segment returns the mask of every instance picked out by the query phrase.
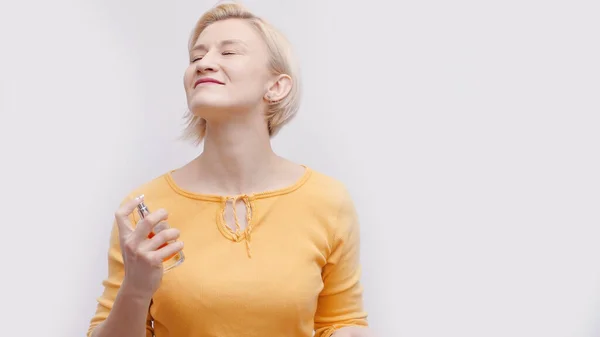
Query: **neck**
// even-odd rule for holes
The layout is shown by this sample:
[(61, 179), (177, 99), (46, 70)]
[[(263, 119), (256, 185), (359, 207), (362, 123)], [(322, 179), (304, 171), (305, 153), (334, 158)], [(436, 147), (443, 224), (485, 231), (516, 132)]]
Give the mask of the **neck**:
[(226, 194), (233, 195), (248, 193), (254, 190), (263, 181), (268, 178), (273, 169), (273, 165), (280, 159), (273, 151), (268, 133), (264, 128), (264, 123), (257, 123), (252, 128), (246, 123), (233, 123), (229, 122), (220, 124), (214, 123), (207, 125), (203, 151), (196, 161), (196, 169), (213, 188), (219, 190)]

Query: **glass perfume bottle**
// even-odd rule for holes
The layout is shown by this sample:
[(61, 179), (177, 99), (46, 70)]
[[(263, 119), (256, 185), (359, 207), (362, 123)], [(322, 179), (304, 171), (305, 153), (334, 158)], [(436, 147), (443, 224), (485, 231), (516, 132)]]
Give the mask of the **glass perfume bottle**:
[[(170, 270), (184, 262), (185, 258), (183, 251), (179, 251), (163, 260), (163, 272), (166, 272)], [(151, 231), (147, 238), (151, 238), (158, 233), (163, 230), (170, 228), (169, 224), (165, 221), (161, 221), (154, 227), (152, 233)], [(138, 206), (138, 213), (142, 219), (146, 217), (150, 212), (146, 205), (142, 201)], [(159, 249), (167, 245), (166, 243), (159, 247)], [(171, 243), (172, 241), (168, 242)]]

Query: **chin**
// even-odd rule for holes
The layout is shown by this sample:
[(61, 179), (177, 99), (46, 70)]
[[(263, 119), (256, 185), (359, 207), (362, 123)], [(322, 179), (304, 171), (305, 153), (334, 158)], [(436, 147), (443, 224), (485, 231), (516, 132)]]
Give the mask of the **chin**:
[(237, 104), (230, 99), (226, 99), (219, 97), (193, 97), (189, 102), (188, 107), (190, 111), (196, 115), (206, 119), (210, 116), (214, 116), (215, 113), (221, 114), (224, 112), (231, 112), (247, 110), (248, 106), (245, 104)]
[(189, 102), (192, 103), (188, 105), (190, 111), (196, 116), (198, 116), (207, 120), (211, 120), (220, 119), (232, 112), (235, 107), (230, 104), (228, 104), (221, 102), (208, 102), (205, 101), (201, 102)]
[(220, 109), (218, 110), (225, 109), (231, 105), (228, 101), (217, 97), (192, 97), (188, 103), (188, 106), (191, 111), (211, 110)]

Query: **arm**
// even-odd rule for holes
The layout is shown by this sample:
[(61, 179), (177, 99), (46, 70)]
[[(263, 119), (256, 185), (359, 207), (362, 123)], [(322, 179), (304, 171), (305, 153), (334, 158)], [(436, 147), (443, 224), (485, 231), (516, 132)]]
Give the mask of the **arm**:
[(151, 298), (134, 294), (126, 284), (123, 284), (124, 274), (124, 265), (120, 247), (118, 228), (115, 223), (112, 230), (108, 258), (108, 277), (103, 282), (104, 290), (102, 295), (98, 300), (96, 312), (91, 320), (87, 336), (92, 337), (150, 337), (154, 335), (148, 310), (150, 305)]
[(363, 308), (363, 291), (360, 281), (360, 238), (358, 218), (350, 195), (346, 192), (343, 196), (332, 238), (331, 253), (322, 272), (324, 286), (319, 296), (315, 321), (315, 337), (368, 337), (362, 332), (368, 332), (367, 314)]
[(150, 300), (139, 298), (122, 288), (118, 293), (115, 300), (110, 313), (107, 318), (92, 331), (91, 337), (100, 337), (139, 336), (153, 336), (151, 326), (147, 320), (147, 312), (150, 304)]
[(143, 195), (138, 197), (125, 200), (115, 214), (115, 223), (112, 230), (109, 254), (109, 267), (108, 278), (103, 282), (104, 288), (103, 294), (99, 299), (96, 314), (92, 319), (88, 331), (88, 337), (144, 337), (144, 330), (147, 337), (153, 336), (153, 324), (149, 313), (149, 309), (153, 295), (160, 285), (163, 274), (163, 263), (164, 259), (180, 251), (183, 247), (183, 243), (176, 240), (179, 236), (179, 230), (172, 228), (165, 229), (150, 238), (153, 228), (161, 221), (165, 220), (168, 214), (164, 209), (147, 215), (135, 225), (135, 217), (132, 213), (143, 200)]

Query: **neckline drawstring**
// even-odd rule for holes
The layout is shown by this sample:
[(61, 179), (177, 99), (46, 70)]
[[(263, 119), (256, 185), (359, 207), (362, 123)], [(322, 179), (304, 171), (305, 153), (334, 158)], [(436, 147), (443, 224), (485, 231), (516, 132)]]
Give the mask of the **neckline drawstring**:
[[(254, 225), (252, 220), (253, 220), (256, 208), (253, 198), (247, 195), (239, 195), (241, 196), (227, 197), (223, 197), (222, 200), (220, 209), (218, 222), (220, 225), (221, 232), (228, 238), (235, 242), (239, 242), (245, 239), (246, 249), (248, 257), (251, 258), (251, 233)], [(246, 228), (242, 231), (237, 212), (237, 204), (238, 200), (243, 201), (246, 211)], [(225, 219), (225, 214), (229, 200), (231, 201), (234, 221), (235, 230), (228, 225)]]

